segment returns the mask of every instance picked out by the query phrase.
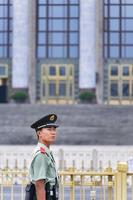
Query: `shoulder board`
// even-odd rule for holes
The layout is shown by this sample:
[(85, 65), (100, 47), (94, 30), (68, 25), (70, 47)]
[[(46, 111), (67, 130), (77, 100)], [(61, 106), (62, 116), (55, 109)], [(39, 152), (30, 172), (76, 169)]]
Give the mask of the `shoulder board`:
[(41, 147), (40, 148), (40, 152), (44, 154), (46, 153), (45, 148)]

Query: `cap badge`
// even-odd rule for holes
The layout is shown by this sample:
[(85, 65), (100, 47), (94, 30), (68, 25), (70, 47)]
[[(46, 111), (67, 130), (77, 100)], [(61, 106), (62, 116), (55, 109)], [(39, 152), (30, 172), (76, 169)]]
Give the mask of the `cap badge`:
[(50, 115), (50, 121), (54, 121), (55, 117), (53, 114), (51, 117)]

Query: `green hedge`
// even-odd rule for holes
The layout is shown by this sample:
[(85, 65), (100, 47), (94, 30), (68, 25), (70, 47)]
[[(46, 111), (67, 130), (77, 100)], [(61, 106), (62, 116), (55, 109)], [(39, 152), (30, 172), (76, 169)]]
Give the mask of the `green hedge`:
[(80, 93), (79, 98), (81, 101), (86, 102), (91, 102), (95, 100), (96, 98), (96, 97), (94, 93), (90, 91), (88, 91)]
[(27, 93), (26, 92), (18, 91), (19, 92), (15, 92), (11, 97), (14, 101), (19, 103), (24, 102), (26, 101), (27, 97)]

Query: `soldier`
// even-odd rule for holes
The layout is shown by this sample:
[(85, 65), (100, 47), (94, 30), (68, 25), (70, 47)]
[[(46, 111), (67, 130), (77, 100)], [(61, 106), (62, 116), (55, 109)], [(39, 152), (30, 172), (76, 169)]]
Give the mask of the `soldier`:
[(46, 116), (45, 116), (37, 121), (31, 125), (31, 128), (35, 129), (38, 138), (38, 142), (37, 146), (34, 151), (33, 158), (31, 162), (29, 173), (30, 175), (31, 182), (34, 183), (36, 192), (36, 197), (32, 199), (43, 200), (58, 200), (58, 177), (55, 165), (55, 161), (52, 153), (50, 150), (50, 145), (55, 141), (56, 137), (56, 128), (59, 126), (55, 123), (58, 117), (54, 114), (50, 114)]

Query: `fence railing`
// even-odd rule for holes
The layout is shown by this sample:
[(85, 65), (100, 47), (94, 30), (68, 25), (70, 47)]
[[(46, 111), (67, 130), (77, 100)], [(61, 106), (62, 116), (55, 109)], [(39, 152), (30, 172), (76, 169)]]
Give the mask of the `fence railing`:
[[(60, 168), (60, 165), (64, 167), (65, 167), (63, 163), (64, 161), (67, 166), (71, 167), (72, 165), (73, 160), (75, 160), (75, 164), (76, 168), (80, 169), (81, 168), (83, 163), (84, 163), (84, 168), (87, 169), (91, 169), (93, 163), (93, 168), (95, 171), (98, 170), (102, 169), (102, 170), (106, 167), (108, 167), (108, 163), (110, 163), (111, 167), (115, 170), (117, 166), (117, 162), (122, 160), (122, 161), (126, 162), (132, 157), (133, 159), (133, 146), (95, 146), (81, 145), (69, 146), (65, 145), (61, 146), (53, 145), (51, 148), (53, 152), (55, 160), (56, 160), (57, 168)], [(30, 163), (30, 162), (33, 150), (35, 146), (23, 145), (17, 145), (19, 146), (11, 145), (1, 145), (0, 148), (0, 168), (4, 168), (7, 164), (7, 159), (8, 161), (8, 165), (10, 168), (14, 168), (16, 160), (19, 168), (23, 168), (24, 163), (26, 160), (27, 167)]]
[[(97, 171), (81, 169), (76, 169), (74, 166), (70, 168), (66, 168), (59, 171), (60, 183), (60, 190), (59, 192), (60, 196), (60, 200), (78, 200), (76, 199), (85, 200), (133, 200), (133, 173), (128, 172), (128, 167), (127, 163), (123, 162), (124, 163), (118, 163), (116, 171), (109, 167), (102, 171)], [(24, 200), (25, 192), (25, 185), (29, 182), (28, 177), (28, 172), (27, 168), (20, 169), (16, 168), (13, 169), (5, 168), (0, 170), (0, 199), (3, 200), (9, 199), (14, 200)]]

